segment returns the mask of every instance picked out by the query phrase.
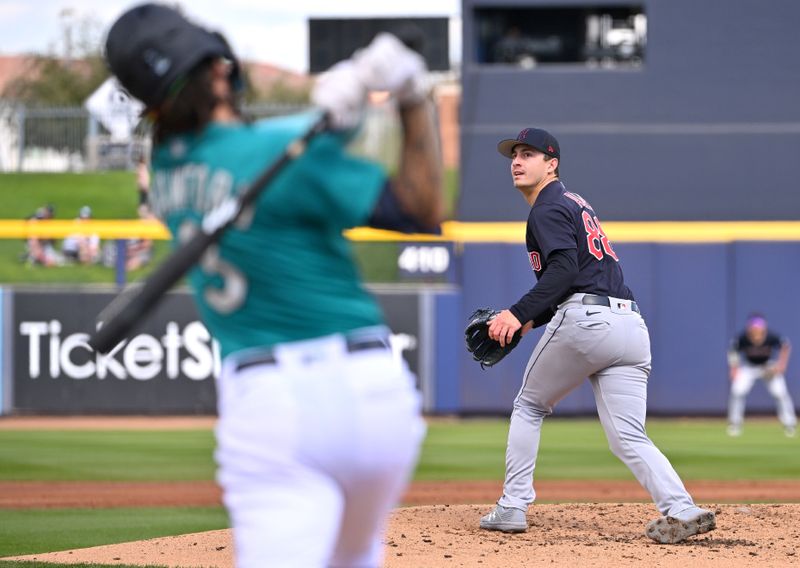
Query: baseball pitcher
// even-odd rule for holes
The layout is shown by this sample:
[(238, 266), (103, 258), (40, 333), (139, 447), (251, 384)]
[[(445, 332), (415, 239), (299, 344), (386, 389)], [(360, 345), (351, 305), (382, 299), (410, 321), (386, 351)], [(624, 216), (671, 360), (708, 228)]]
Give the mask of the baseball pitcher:
[(649, 333), (630, 289), (626, 287), (618, 256), (604, 232), (595, 209), (581, 196), (568, 190), (559, 178), (560, 148), (556, 138), (542, 129), (524, 128), (516, 138), (500, 141), (498, 151), (510, 160), (510, 173), (514, 184), (529, 205), (526, 240), (529, 261), (538, 283), (509, 308), (501, 311), (488, 322), (489, 336), (504, 346), (515, 341), (515, 335), (542, 325), (548, 326), (530, 358), (513, 409), (508, 437), (504, 491), (494, 510), (480, 519), (481, 529), (523, 533), (527, 528), (526, 511), (536, 498), (532, 484), (543, 419), (550, 414), (557, 403), (589, 377), (594, 392), (599, 416), (612, 452), (623, 461), (650, 495), (663, 516), (649, 523), (645, 534), (660, 543), (674, 543), (715, 528), (715, 513), (697, 507), (668, 460), (649, 439), (645, 431), (647, 381), (651, 366)]

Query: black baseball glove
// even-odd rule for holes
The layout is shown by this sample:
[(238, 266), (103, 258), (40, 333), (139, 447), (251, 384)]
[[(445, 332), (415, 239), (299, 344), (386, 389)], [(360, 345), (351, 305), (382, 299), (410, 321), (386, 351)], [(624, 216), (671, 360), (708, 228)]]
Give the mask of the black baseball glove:
[(501, 312), (488, 308), (479, 308), (470, 316), (468, 325), (465, 330), (465, 338), (467, 349), (472, 355), (474, 360), (480, 362), (482, 368), (493, 366), (501, 360), (512, 350), (516, 347), (521, 338), (521, 330), (516, 331), (511, 342), (502, 347), (498, 341), (489, 338), (488, 329), (488, 323)]

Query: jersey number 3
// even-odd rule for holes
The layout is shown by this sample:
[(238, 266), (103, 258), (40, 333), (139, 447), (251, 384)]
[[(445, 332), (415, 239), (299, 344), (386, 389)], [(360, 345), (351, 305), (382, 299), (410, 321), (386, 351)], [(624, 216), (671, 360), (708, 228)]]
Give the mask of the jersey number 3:
[(589, 252), (598, 260), (602, 260), (605, 254), (617, 261), (619, 260), (601, 226), (599, 219), (590, 215), (585, 209), (582, 214), (585, 229), (587, 233), (587, 244)]
[[(208, 284), (203, 291), (203, 297), (207, 304), (215, 311), (221, 314), (228, 314), (238, 309), (245, 301), (248, 288), (248, 283), (245, 275), (232, 264), (227, 262), (221, 257), (218, 245), (212, 244), (206, 251), (199, 261), (199, 267), (207, 276), (221, 279), (222, 286)], [(197, 223), (186, 219), (180, 227), (178, 233), (178, 240), (182, 243), (188, 242), (198, 230)]]

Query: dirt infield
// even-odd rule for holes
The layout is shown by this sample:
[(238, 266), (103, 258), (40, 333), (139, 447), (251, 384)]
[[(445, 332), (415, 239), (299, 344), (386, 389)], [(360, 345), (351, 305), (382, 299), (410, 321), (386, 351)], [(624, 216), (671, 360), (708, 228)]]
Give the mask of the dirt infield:
[[(220, 490), (212, 481), (180, 482), (41, 482), (9, 481), (0, 483), (0, 509), (53, 508), (175, 507), (182, 506), (221, 506)], [(698, 502), (720, 503), (770, 502), (800, 503), (800, 480), (779, 481), (690, 481), (685, 484)], [(541, 480), (536, 484), (538, 503), (567, 502), (649, 502), (649, 496), (634, 480), (624, 481), (594, 480), (590, 482)], [(402, 501), (404, 506), (435, 505), (478, 504), (494, 502), (502, 492), (502, 481), (438, 482), (413, 482)]]
[[(722, 505), (714, 507), (718, 514), (718, 529), (677, 545), (657, 545), (643, 535), (644, 525), (653, 514), (653, 506), (644, 504), (563, 504), (533, 506), (528, 516), (529, 531), (515, 535), (482, 531), (477, 526), (479, 516), (489, 510), (489, 506), (465, 505), (413, 507), (395, 510), (386, 534), (386, 568), (418, 568), (467, 567), (496, 568), (534, 566), (616, 567), (621, 566), (699, 567), (723, 565), (727, 568), (797, 565), (800, 555), (797, 544), (800, 539), (800, 505)], [(73, 564), (90, 562), (107, 564), (164, 565), (186, 568), (233, 568), (233, 546), (229, 530), (219, 530), (201, 533), (24, 557), (20, 559)]]
[[(734, 568), (756, 565), (785, 566), (800, 564), (800, 480), (772, 482), (754, 481), (691, 481), (686, 484), (698, 503), (718, 510), (718, 530), (679, 545), (657, 545), (643, 535), (645, 523), (657, 514), (645, 491), (634, 481), (537, 481), (538, 503), (528, 512), (529, 532), (517, 536), (479, 530), (478, 519), (489, 510), (501, 491), (501, 480), (477, 482), (414, 482), (408, 490), (399, 509), (393, 513), (386, 537), (386, 568), (475, 566), (483, 568), (549, 565), (562, 566), (718, 566)], [(220, 489), (212, 482), (13, 482), (0, 482), (0, 509), (6, 508), (211, 506), (220, 505)], [(233, 547), (229, 530), (220, 530), (181, 536), (22, 557), (43, 562), (160, 565), (187, 568), (232, 568)], [(122, 419), (0, 419), (0, 428), (208, 428), (214, 423), (211, 418)], [(766, 504), (742, 505), (746, 502), (770, 502)]]

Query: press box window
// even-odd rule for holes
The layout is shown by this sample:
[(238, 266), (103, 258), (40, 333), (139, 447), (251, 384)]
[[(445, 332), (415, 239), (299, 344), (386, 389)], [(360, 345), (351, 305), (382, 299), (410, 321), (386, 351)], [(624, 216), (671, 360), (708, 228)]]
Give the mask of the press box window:
[(511, 65), (530, 68), (540, 65), (565, 64), (605, 68), (641, 66), (644, 62), (646, 39), (646, 17), (642, 6), (597, 6), (557, 7), (550, 6), (517, 8), (475, 8), (476, 50), (477, 64)]

